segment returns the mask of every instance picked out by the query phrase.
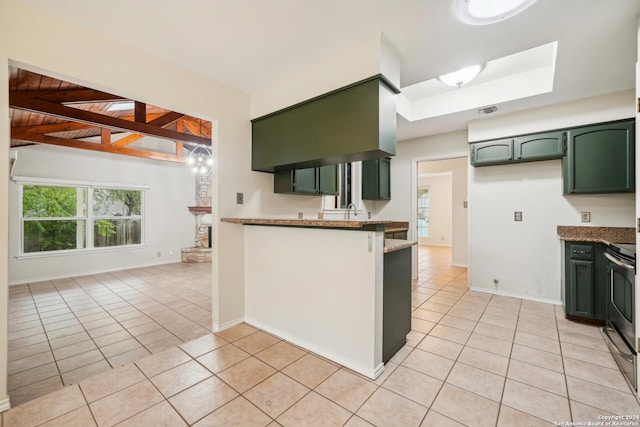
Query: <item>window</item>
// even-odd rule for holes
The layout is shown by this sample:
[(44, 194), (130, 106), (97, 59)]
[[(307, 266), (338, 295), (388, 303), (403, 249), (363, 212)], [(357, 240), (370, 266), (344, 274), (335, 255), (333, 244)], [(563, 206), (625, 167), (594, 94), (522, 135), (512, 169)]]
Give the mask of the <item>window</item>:
[(418, 237), (429, 237), (429, 207), (430, 203), (429, 198), (429, 188), (418, 188), (418, 197), (417, 201), (418, 215), (417, 214), (418, 222)]
[(338, 164), (338, 194), (334, 196), (326, 196), (322, 206), (325, 211), (336, 210), (345, 210), (350, 204), (354, 204), (358, 209), (361, 204), (361, 191), (360, 189), (362, 162), (354, 162)]
[(102, 188), (85, 186), (45, 185), (21, 183), (21, 230), (22, 254), (28, 254), (138, 245), (142, 244), (143, 216), (143, 191), (139, 189)]

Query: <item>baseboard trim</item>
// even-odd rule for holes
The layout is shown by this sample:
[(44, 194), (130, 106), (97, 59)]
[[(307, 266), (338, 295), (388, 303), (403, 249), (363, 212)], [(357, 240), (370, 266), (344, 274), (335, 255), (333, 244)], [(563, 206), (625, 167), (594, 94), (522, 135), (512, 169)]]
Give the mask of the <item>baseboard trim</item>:
[(143, 268), (159, 266), (169, 264), (177, 264), (182, 262), (179, 256), (177, 259), (165, 260), (158, 262), (133, 265), (103, 269), (87, 272), (72, 272), (62, 275), (55, 275), (43, 277), (34, 277), (21, 281), (10, 280), (8, 283), (8, 287), (22, 285), (26, 283), (62, 279), (70, 277), (94, 275), (114, 272), (117, 271)]
[(0, 412), (3, 412), (8, 410), (12, 407), (10, 405), (10, 401), (9, 397), (5, 397), (7, 398), (0, 400)]
[(213, 326), (213, 332), (219, 332), (228, 329), (244, 322), (245, 321), (243, 317), (242, 317), (229, 321), (225, 322), (221, 324), (214, 323)]
[(317, 354), (360, 374), (372, 379), (376, 379), (384, 370), (384, 364), (382, 363), (372, 369), (346, 359), (338, 355), (327, 349), (310, 342), (300, 337), (289, 334), (277, 328), (274, 328), (255, 319), (247, 317), (244, 321), (250, 325), (265, 331), (285, 340), (295, 345)]
[(468, 268), (467, 264), (453, 263), (452, 262), (452, 266), (455, 267)]
[(539, 302), (556, 305), (562, 305), (562, 301), (553, 299), (537, 297), (533, 296), (514, 293), (496, 290), (474, 287), (470, 286), (469, 289), (474, 291), (503, 296), (518, 298), (532, 301)]

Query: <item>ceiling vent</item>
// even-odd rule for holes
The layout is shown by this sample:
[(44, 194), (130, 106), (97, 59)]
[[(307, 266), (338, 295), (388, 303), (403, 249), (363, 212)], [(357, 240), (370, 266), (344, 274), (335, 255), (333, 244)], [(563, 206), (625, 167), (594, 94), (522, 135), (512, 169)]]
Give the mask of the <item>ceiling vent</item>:
[(485, 107), (478, 109), (478, 114), (483, 115), (491, 114), (499, 110), (497, 106), (488, 106), (490, 107)]

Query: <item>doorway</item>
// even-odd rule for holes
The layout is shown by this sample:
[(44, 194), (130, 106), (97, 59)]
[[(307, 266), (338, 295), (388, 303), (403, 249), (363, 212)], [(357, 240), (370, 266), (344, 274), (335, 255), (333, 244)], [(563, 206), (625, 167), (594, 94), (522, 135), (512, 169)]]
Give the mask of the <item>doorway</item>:
[(415, 224), (419, 252), (421, 247), (451, 247), (451, 265), (457, 267), (467, 267), (468, 259), (468, 240), (467, 197), (467, 179), (468, 157), (463, 157), (416, 161), (416, 173), (414, 179), (415, 196), (413, 202), (413, 224)]

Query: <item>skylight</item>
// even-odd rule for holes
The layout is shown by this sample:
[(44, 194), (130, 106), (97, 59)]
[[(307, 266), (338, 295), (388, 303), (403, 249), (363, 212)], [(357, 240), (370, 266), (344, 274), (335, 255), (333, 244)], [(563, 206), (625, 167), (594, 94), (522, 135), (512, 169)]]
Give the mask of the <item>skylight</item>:
[(532, 5), (537, 0), (456, 0), (455, 8), (455, 12), (459, 19), (464, 22), (471, 25), (486, 25), (496, 23), (507, 19), (520, 13)]
[(120, 102), (114, 102), (105, 110), (108, 111), (118, 111), (133, 110), (134, 108), (134, 101), (124, 101)]

